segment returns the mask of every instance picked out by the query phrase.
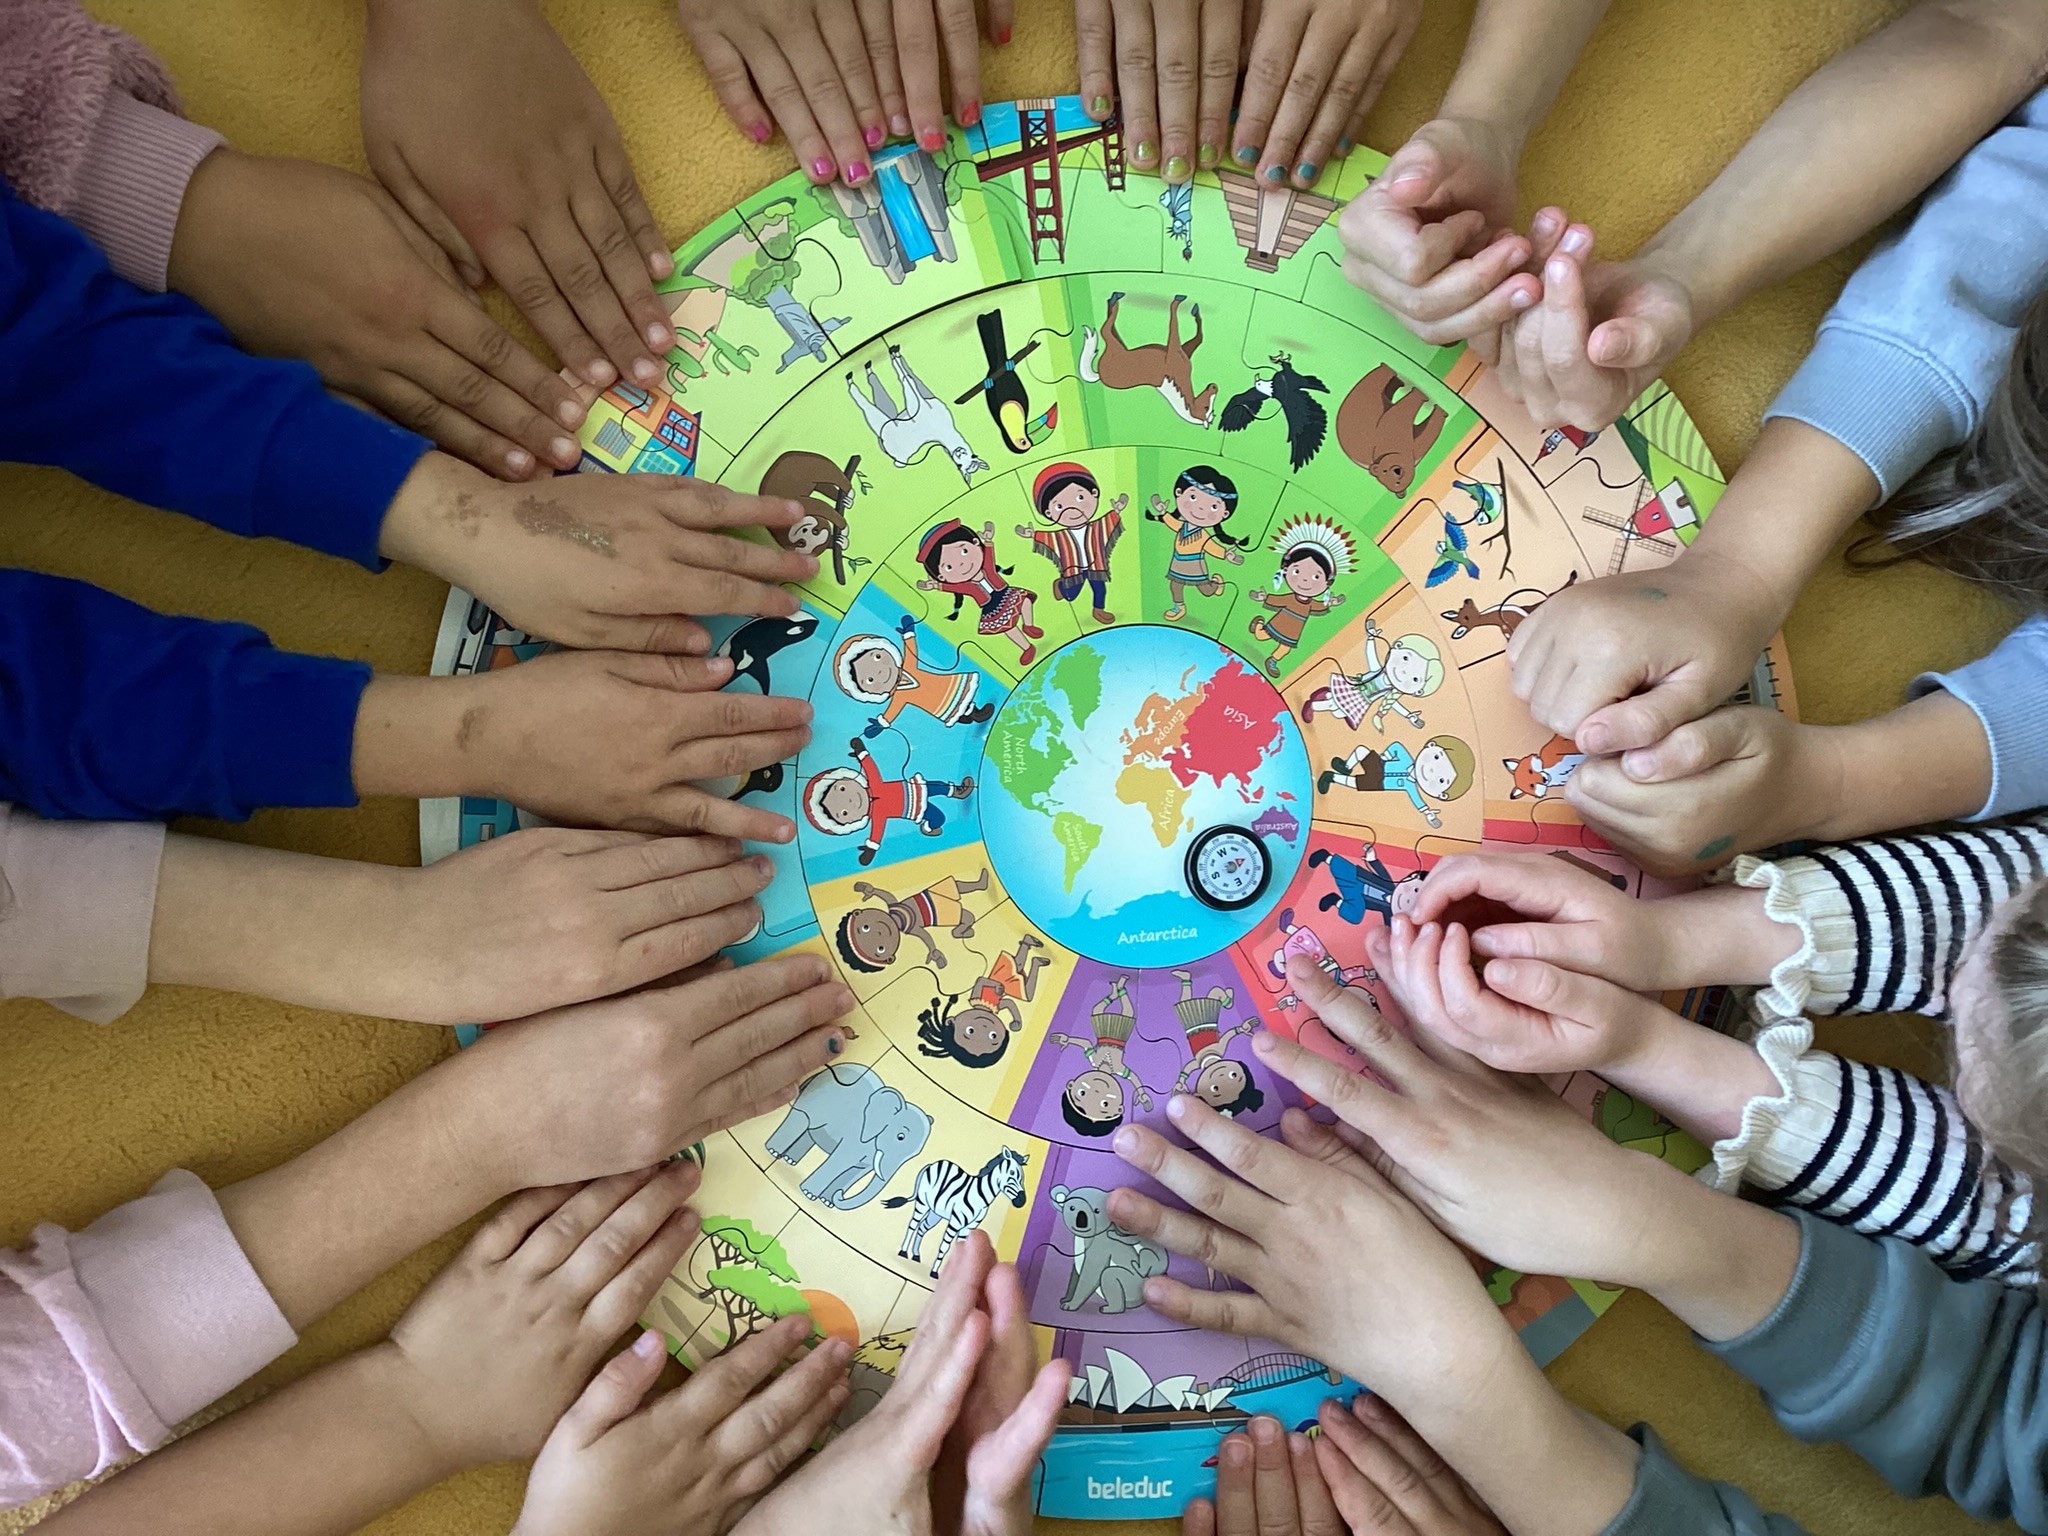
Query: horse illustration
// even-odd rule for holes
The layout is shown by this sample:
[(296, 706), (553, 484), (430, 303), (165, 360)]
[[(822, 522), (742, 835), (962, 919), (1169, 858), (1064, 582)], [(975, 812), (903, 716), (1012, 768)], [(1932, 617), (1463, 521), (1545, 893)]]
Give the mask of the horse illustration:
[(1197, 427), (1208, 427), (1217, 390), (1213, 383), (1196, 392), (1192, 379), (1192, 355), (1200, 346), (1203, 334), (1199, 303), (1188, 306), (1195, 325), (1193, 337), (1182, 345), (1179, 328), (1179, 313), (1186, 296), (1177, 294), (1170, 302), (1166, 342), (1127, 347), (1117, 333), (1117, 317), (1124, 292), (1110, 294), (1101, 331), (1086, 326), (1079, 366), (1082, 379), (1111, 389), (1154, 388), (1179, 417)]

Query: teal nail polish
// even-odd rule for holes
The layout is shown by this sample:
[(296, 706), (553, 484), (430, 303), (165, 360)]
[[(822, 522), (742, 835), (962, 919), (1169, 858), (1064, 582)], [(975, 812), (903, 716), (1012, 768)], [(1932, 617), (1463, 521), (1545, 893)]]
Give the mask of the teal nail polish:
[(1256, 145), (1247, 145), (1236, 149), (1235, 158), (1239, 164), (1248, 166), (1256, 163), (1260, 156), (1261, 147)]
[(1267, 168), (1264, 179), (1276, 184), (1283, 182), (1286, 178), (1287, 172), (1284, 166), (1274, 165)]
[(1315, 162), (1304, 161), (1297, 167), (1297, 174), (1300, 179), (1306, 182), (1312, 183), (1317, 179), (1319, 168)]

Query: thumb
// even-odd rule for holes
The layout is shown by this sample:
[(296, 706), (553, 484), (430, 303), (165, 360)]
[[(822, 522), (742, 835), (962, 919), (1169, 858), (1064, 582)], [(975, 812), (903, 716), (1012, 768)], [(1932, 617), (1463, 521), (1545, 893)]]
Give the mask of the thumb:
[(564, 1414), (555, 1432), (571, 1436), (578, 1445), (588, 1446), (635, 1412), (661, 1373), (666, 1353), (664, 1337), (657, 1329), (644, 1330), (632, 1345), (611, 1359)]
[(1606, 368), (1627, 369), (1653, 366), (1664, 358), (1666, 338), (1664, 333), (1648, 319), (1637, 316), (1605, 320), (1593, 330), (1588, 340), (1588, 355), (1595, 364)]
[(1425, 137), (1430, 128), (1426, 125), (1393, 156), (1379, 178), (1379, 183), (1386, 197), (1397, 205), (1412, 208), (1420, 205), (1434, 195), (1444, 179), (1444, 159), (1441, 151)]
[(1645, 754), (1637, 749), (1660, 750), (1674, 732), (1708, 714), (1720, 700), (1699, 676), (1681, 671), (1663, 678), (1647, 691), (1610, 703), (1591, 713), (1581, 722), (1575, 739), (1581, 750), (1601, 755), (1629, 752), (1631, 761), (1625, 765), (1631, 777), (1645, 782), (1680, 774), (1653, 775), (1636, 771), (1633, 760)]
[(1620, 761), (1624, 774), (1636, 783), (1664, 783), (1695, 776), (1750, 751), (1752, 740), (1752, 717), (1742, 709), (1722, 709), (1682, 724), (1654, 744), (1625, 752)]

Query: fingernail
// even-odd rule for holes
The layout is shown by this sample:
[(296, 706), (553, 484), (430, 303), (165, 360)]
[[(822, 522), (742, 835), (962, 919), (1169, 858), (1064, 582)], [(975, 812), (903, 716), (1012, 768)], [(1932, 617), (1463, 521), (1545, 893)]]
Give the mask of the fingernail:
[(821, 183), (830, 181), (834, 174), (834, 166), (832, 161), (823, 157), (819, 157), (812, 162), (810, 168), (812, 177)]
[(748, 861), (756, 874), (764, 881), (772, 881), (775, 871), (773, 862), (765, 856), (752, 856)]
[(1522, 311), (1527, 309), (1535, 303), (1535, 296), (1525, 288), (1518, 288), (1510, 295), (1510, 302), (1511, 308), (1517, 311)]
[(1008, 26), (1003, 26), (996, 31), (994, 40), (997, 46), (1007, 46), (1011, 40), (1012, 32)]
[(1170, 1118), (1176, 1121), (1182, 1120), (1188, 1112), (1188, 1102), (1184, 1096), (1177, 1093), (1169, 1097), (1167, 1108), (1167, 1112)]
[(1092, 115), (1098, 117), (1106, 116), (1110, 110), (1110, 100), (1105, 96), (1099, 95), (1092, 99), (1090, 110)]
[(841, 1037), (835, 1034), (829, 1037), (826, 1043), (826, 1047), (829, 1055), (836, 1056), (842, 1053), (844, 1049), (844, 1043)]
[(869, 174), (869, 167), (866, 162), (856, 161), (847, 166), (846, 177), (847, 182), (852, 185), (857, 185), (866, 180)]
[(912, 126), (907, 116), (899, 113), (894, 115), (890, 119), (890, 131), (892, 136), (898, 138), (909, 138), (912, 133)]
[(675, 266), (672, 256), (665, 252), (656, 251), (648, 254), (647, 262), (650, 272), (656, 281), (663, 281), (673, 275)]
[(1120, 1157), (1130, 1158), (1137, 1151), (1138, 1139), (1135, 1133), (1129, 1126), (1118, 1128), (1112, 1139), (1112, 1147)]
[(1356, 147), (1354, 141), (1347, 136), (1339, 139), (1337, 146), (1338, 154), (1346, 156)]
[(643, 384), (652, 384), (660, 378), (661, 369), (652, 359), (642, 358), (636, 360), (633, 365), (633, 375)]
[(1286, 180), (1287, 172), (1285, 167), (1277, 164), (1268, 167), (1264, 174), (1266, 180), (1271, 183), (1277, 184)]
[(550, 447), (550, 455), (555, 462), (564, 466), (571, 466), (581, 459), (581, 446), (573, 439), (566, 437), (558, 437), (552, 440)]
[(1183, 180), (1190, 175), (1190, 165), (1186, 157), (1177, 155), (1168, 158), (1165, 167), (1165, 177), (1170, 180)]
[(1555, 232), (1558, 226), (1558, 216), (1554, 213), (1546, 210), (1537, 215), (1534, 222), (1534, 232), (1545, 237)]
[(863, 133), (864, 141), (870, 149), (878, 147), (883, 141), (885, 137), (885, 132), (883, 128), (877, 125), (870, 125), (865, 128)]
[(649, 345), (659, 353), (664, 353), (672, 349), (676, 344), (676, 339), (672, 331), (664, 324), (654, 322), (647, 326), (645, 334)]
[(1546, 281), (1553, 283), (1561, 283), (1565, 281), (1568, 275), (1569, 265), (1566, 261), (1559, 259), (1552, 259), (1546, 266), (1545, 271)]
[(1319, 167), (1315, 162), (1303, 161), (1297, 168), (1297, 177), (1306, 182), (1312, 183), (1317, 179), (1319, 172)]
[(733, 669), (734, 664), (731, 658), (723, 656), (710, 656), (705, 658), (704, 664), (708, 673), (715, 677), (725, 675)]
[(1234, 1466), (1243, 1464), (1251, 1456), (1251, 1447), (1246, 1437), (1241, 1433), (1232, 1433), (1224, 1438), (1219, 1454)]
[(644, 1359), (651, 1359), (664, 1352), (664, 1337), (658, 1330), (647, 1329), (636, 1339), (631, 1347), (633, 1353)]
[(1590, 232), (1583, 229), (1574, 229), (1565, 235), (1560, 247), (1564, 252), (1575, 255), (1584, 253), (1590, 246), (1591, 242)]
[(772, 136), (772, 130), (768, 124), (764, 122), (757, 121), (749, 124), (745, 130), (748, 137), (758, 145), (765, 145)]
[(1253, 1439), (1262, 1444), (1270, 1444), (1278, 1438), (1280, 1430), (1276, 1421), (1264, 1415), (1260, 1415), (1252, 1419), (1250, 1428)]
[(1142, 164), (1149, 164), (1155, 157), (1155, 146), (1149, 141), (1140, 141), (1135, 147), (1133, 159)]
[(919, 135), (918, 142), (921, 148), (930, 153), (935, 153), (943, 147), (945, 137), (941, 131), (935, 128), (928, 128)]
[(556, 415), (565, 425), (573, 429), (581, 425), (585, 415), (585, 409), (581, 403), (573, 399), (568, 399), (561, 402), (556, 409)]
[(981, 109), (977, 99), (966, 103), (956, 110), (955, 117), (960, 126), (965, 127), (975, 125), (979, 120)]
[(533, 456), (523, 449), (515, 448), (506, 454), (507, 467), (513, 474), (522, 476), (529, 472), (533, 466)]
[(1260, 156), (1261, 146), (1248, 144), (1238, 148), (1234, 153), (1234, 157), (1239, 164), (1247, 166), (1255, 165)]
[(603, 359), (598, 359), (591, 363), (586, 371), (586, 376), (590, 382), (601, 388), (609, 387), (617, 378), (617, 372), (609, 362)]
[(1214, 144), (1204, 143), (1198, 147), (1196, 159), (1197, 167), (1203, 170), (1213, 169), (1219, 159), (1219, 152)]

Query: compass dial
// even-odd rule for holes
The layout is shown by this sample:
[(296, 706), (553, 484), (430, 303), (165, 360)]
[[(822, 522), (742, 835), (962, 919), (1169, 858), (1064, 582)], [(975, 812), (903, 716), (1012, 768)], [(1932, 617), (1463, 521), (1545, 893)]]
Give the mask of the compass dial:
[(1186, 867), (1188, 882), (1193, 894), (1208, 906), (1228, 912), (1251, 904), (1264, 892), (1272, 874), (1271, 860), (1262, 841), (1248, 830), (1233, 826), (1212, 827), (1199, 835), (1189, 849)]

